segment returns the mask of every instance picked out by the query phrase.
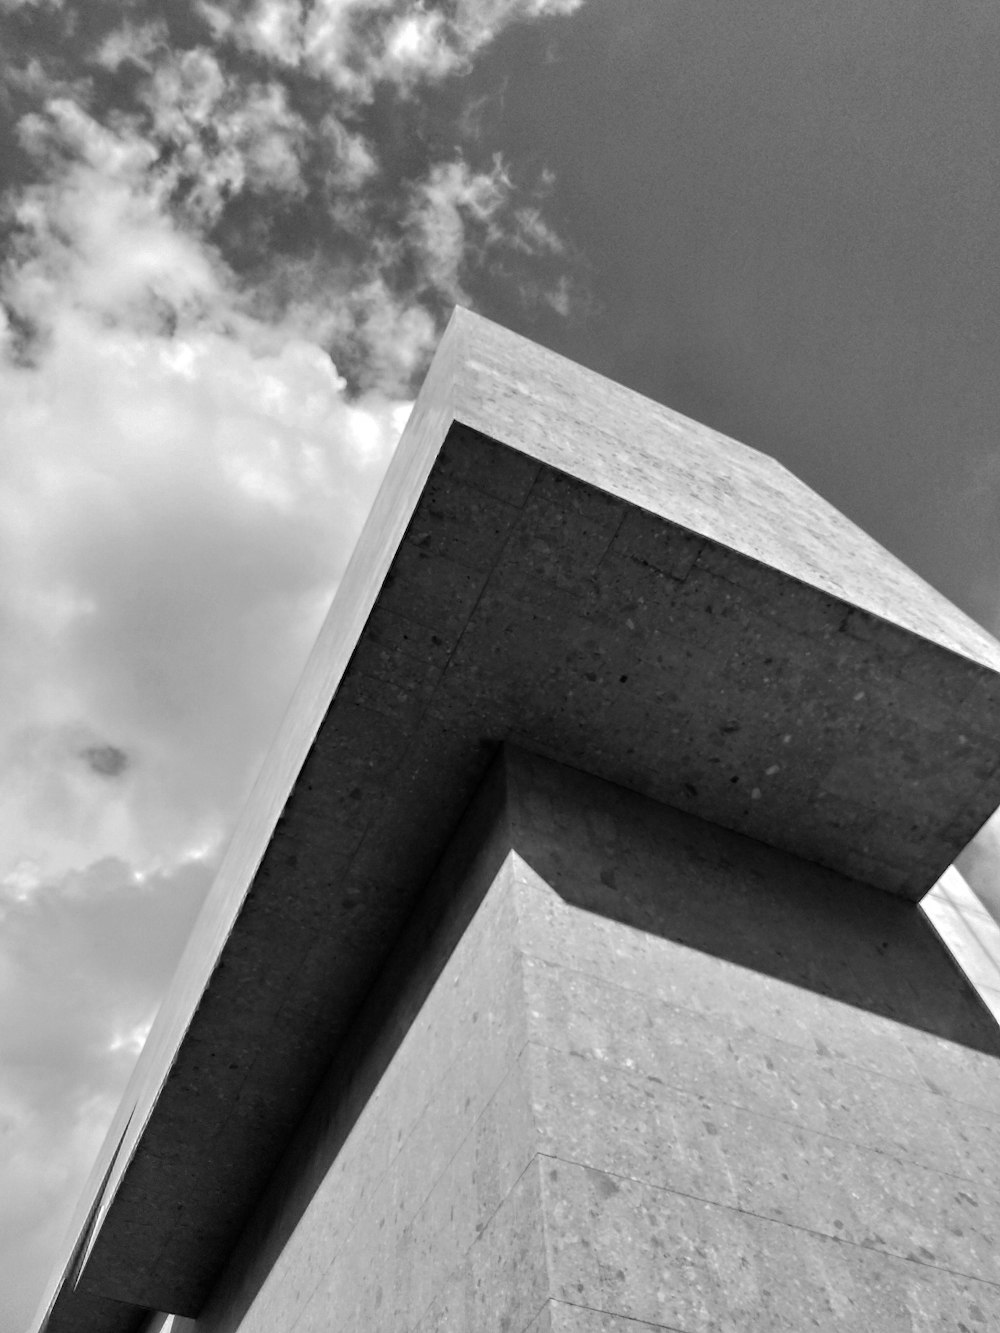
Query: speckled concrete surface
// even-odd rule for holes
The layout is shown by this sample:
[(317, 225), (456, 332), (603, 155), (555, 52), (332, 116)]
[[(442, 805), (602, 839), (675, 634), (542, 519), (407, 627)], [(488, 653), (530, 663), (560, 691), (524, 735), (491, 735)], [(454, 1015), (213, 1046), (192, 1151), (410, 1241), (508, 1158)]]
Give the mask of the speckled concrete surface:
[[(515, 442), (522, 451), (646, 512), (665, 517), (716, 542), (918, 634), (995, 667), (1000, 666), (997, 642), (773, 459), (541, 348), (534, 347), (497, 325), (463, 317), (467, 373), (456, 379), (455, 418), (494, 438)], [(656, 525), (639, 516), (634, 531), (644, 533), (642, 559), (657, 547)]]
[[(131, 1333), (150, 1306), (198, 1314), (319, 1086), (354, 1038), (356, 1017), (500, 743), (510, 740), (828, 868), (815, 900), (836, 961), (838, 996), (880, 1018), (974, 1045), (968, 1004), (953, 995), (928, 997), (880, 953), (928, 949), (927, 941), (844, 874), (912, 899), (927, 888), (1000, 799), (1000, 646), (774, 462), (474, 317), (460, 314), (445, 337), (284, 725), (241, 822), (82, 1201), (77, 1244), (54, 1288), (49, 1333), (107, 1333), (109, 1297), (126, 1303), (113, 1333)], [(762, 870), (726, 961), (817, 993), (818, 960), (800, 955), (783, 909), (788, 884), (776, 896)], [(690, 948), (711, 925), (724, 872), (717, 866), (687, 905)]]
[(795, 1226), (786, 1225), (578, 1165), (558, 1161), (542, 1172), (548, 1186), (544, 1201), (551, 1250), (554, 1293), (562, 1299), (689, 1333), (723, 1329), (728, 1333), (798, 1333), (800, 1329), (839, 1330), (877, 1329), (882, 1333), (994, 1327), (1000, 1317), (1000, 1294), (996, 1286), (926, 1264), (889, 1258), (868, 1247), (842, 1243)]
[[(619, 1317), (578, 1305), (573, 1305), (560, 1301), (550, 1300), (524, 1333), (656, 1333), (664, 1329), (664, 1325), (653, 1325), (640, 1321)], [(666, 1333), (677, 1333), (668, 1329)]]
[[(398, 1036), (375, 1089), (346, 1130), (336, 1128), (344, 1089), (331, 1081), (316, 1117), (336, 1146), (308, 1201), (287, 1216), (294, 1190), (278, 1193), (197, 1323), (198, 1333), (382, 1333), (629, 1333), (647, 1328), (687, 1333), (799, 1333), (802, 1329), (984, 1332), (1000, 1320), (1000, 1032), (952, 964), (915, 906), (544, 759), (509, 750), (467, 817), (458, 856), (437, 875), (443, 924), (427, 947), (433, 978), (417, 958), (393, 980), (394, 1004), (359, 1020), (386, 1023)], [(846, 968), (838, 930), (877, 937), (876, 962), (856, 956)], [(766, 926), (747, 933), (759, 898)]]
[[(536, 1132), (523, 1060), (528, 1034), (514, 890), (515, 867), (508, 857), (454, 951), (442, 948), (443, 969), (414, 1017), (413, 987), (422, 985), (422, 968), (416, 967), (397, 993), (393, 1011), (413, 1018), (374, 1090), (344, 1134), (338, 1127), (343, 1088), (330, 1084), (331, 1106), (319, 1109), (318, 1123), (337, 1139), (329, 1167), (291, 1226), (285, 1218), (293, 1194), (277, 1195), (257, 1233), (268, 1257), (260, 1264), (253, 1242), (242, 1247), (198, 1321), (198, 1333), (270, 1333), (275, 1327), (305, 1333), (336, 1328), (396, 1332), (433, 1315), (443, 1302), (476, 1327), (485, 1327), (497, 1311), (508, 1311), (510, 1327), (521, 1327), (548, 1295)], [(269, 1226), (288, 1238), (277, 1252), (266, 1244)]]

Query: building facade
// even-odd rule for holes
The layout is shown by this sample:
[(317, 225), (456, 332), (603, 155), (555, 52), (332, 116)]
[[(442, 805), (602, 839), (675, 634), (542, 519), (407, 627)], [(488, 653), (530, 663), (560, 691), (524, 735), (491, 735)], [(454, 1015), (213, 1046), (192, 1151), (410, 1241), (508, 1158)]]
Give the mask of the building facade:
[(455, 312), (291, 709), (244, 815), (88, 1187), (70, 1249), (37, 1325), (48, 1333), (316, 1333), (337, 1330), (620, 1333), (822, 1329), (979, 1330), (1000, 1325), (1000, 1029), (916, 905), (1000, 801), (1000, 645), (773, 461), (463, 311)]

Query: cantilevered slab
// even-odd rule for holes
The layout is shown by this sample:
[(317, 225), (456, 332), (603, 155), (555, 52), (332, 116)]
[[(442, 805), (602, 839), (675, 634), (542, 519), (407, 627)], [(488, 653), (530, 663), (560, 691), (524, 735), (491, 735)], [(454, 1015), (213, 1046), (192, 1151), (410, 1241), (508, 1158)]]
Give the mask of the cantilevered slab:
[(878, 888), (918, 899), (1000, 802), (1000, 646), (773, 461), (461, 310), (450, 324), (283, 728), (249, 803), (134, 1078), (85, 1202), (71, 1274), (52, 1296), (50, 1333), (108, 1333), (136, 1328), (137, 1308), (196, 1314), (296, 1122), (501, 740), (507, 739), (802, 856)]

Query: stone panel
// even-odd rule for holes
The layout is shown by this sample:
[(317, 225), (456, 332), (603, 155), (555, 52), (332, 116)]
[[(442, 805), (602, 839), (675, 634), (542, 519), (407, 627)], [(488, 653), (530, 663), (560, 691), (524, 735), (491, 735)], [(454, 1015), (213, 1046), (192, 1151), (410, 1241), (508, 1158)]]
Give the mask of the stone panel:
[[(580, 1306), (552, 1300), (526, 1333), (663, 1333), (667, 1326), (649, 1324), (645, 1322), (618, 1316)], [(678, 1330), (666, 1330), (666, 1333), (682, 1333)]]
[[(830, 886), (817, 868), (688, 823), (686, 817), (529, 757), (510, 765), (518, 906), (531, 1040), (523, 1058), (530, 1069), (549, 1236), (553, 1303), (544, 1317), (553, 1328), (557, 1308), (567, 1328), (616, 1328), (618, 1319), (691, 1333), (714, 1330), (983, 1329), (1000, 1319), (1000, 1043), (992, 1023), (917, 911), (875, 894), (852, 900), (849, 885)], [(873, 944), (861, 957), (846, 945), (866, 935)]]
[(731, 1105), (708, 1094), (671, 1088), (658, 1079), (580, 1056), (531, 1045), (522, 1057), (529, 1065), (540, 1150), (556, 1158), (779, 1221), (836, 1239), (1000, 1284), (1000, 1189), (996, 1183), (975, 1182)]
[(885, 1254), (619, 1176), (551, 1159), (542, 1169), (551, 1261), (552, 1292), (556, 1298), (689, 1333), (799, 1333), (805, 1328), (854, 1333), (863, 1328), (888, 1333), (939, 1333), (946, 1329), (984, 1329), (1000, 1324), (1000, 1287)]
[[(552, 890), (544, 906), (555, 941), (568, 934), (561, 926), (560, 905), (580, 907), (607, 922), (603, 946), (600, 925), (589, 933), (578, 924), (571, 933), (573, 949), (602, 949), (616, 980), (628, 986), (627, 969), (640, 968), (635, 982), (643, 989), (656, 971), (661, 989), (675, 978), (674, 999), (682, 994), (684, 1006), (758, 1013), (768, 1007), (786, 1010), (785, 1036), (791, 1026), (851, 1055), (867, 1040), (880, 1069), (894, 1043), (907, 1048), (904, 1031), (930, 1032), (993, 1056), (1000, 1052), (997, 1025), (968, 986), (957, 983), (953, 964), (921, 913), (910, 904), (826, 869), (591, 776), (524, 755), (510, 769), (518, 853)], [(672, 952), (670, 969), (658, 965), (656, 946), (611, 930), (615, 922), (633, 927), (640, 935), (683, 945), (692, 953)], [(819, 1000), (787, 1002), (788, 986), (766, 988), (768, 977), (809, 992)], [(742, 975), (700, 962), (695, 953), (741, 965)], [(851, 1010), (894, 1020), (890, 1025), (859, 1026)], [(742, 989), (738, 1001), (725, 998), (730, 984)], [(652, 960), (642, 972), (642, 957), (652, 949)], [(568, 962), (565, 942), (556, 957)]]
[[(511, 741), (912, 900), (925, 892), (1000, 800), (1000, 646), (774, 462), (462, 311), (444, 337), (289, 712), (245, 811), (94, 1172), (48, 1305), (49, 1333), (103, 1333), (105, 1298), (198, 1312), (275, 1176), (285, 1145), (320, 1090), (333, 1050), (351, 1043), (359, 1014), (500, 743)], [(772, 858), (756, 884), (757, 918), (743, 909), (737, 962), (890, 1018), (971, 1043), (969, 1007), (936, 988), (923, 1013), (911, 974), (885, 958), (916, 955), (919, 939), (899, 915), (858, 904), (859, 886), (834, 875), (814, 898), (814, 934), (830, 933), (827, 957), (799, 949), (800, 921), (780, 901), (793, 887)], [(703, 949), (725, 876), (717, 863), (685, 859), (682, 869), (692, 935), (668, 937)]]
[[(245, 1315), (220, 1293), (197, 1324), (205, 1333), (594, 1333), (801, 1333), (801, 1329), (974, 1333), (1000, 1323), (1000, 1126), (997, 1037), (916, 908), (778, 852), (539, 758), (509, 751), (465, 823), (454, 868), (439, 872), (451, 900), (437, 937), (413, 935), (414, 971), (387, 1008), (373, 1007), (394, 1051)], [(334, 1125), (338, 1082), (326, 1084)]]
[[(199, 1320), (199, 1333), (269, 1333), (276, 1326), (303, 1333), (327, 1328), (333, 1318), (341, 1329), (394, 1330), (412, 1325), (501, 1208), (534, 1156), (534, 1129), (518, 1056), (527, 1036), (509, 863), (502, 865), (494, 883), (405, 1034), (245, 1313), (233, 1294), (240, 1284), (224, 1281)], [(398, 997), (403, 1014), (410, 1007), (405, 993)], [(253, 1271), (253, 1255), (247, 1255), (241, 1267)], [(338, 1114), (333, 1106), (328, 1121), (335, 1127)]]

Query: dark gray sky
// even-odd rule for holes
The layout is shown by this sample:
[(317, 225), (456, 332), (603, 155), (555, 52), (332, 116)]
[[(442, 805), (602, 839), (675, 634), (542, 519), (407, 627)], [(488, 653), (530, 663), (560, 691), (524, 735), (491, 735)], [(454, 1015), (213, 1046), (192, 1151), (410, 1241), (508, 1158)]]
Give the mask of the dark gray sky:
[[(0, 1333), (23, 1327), (170, 970), (326, 609), (449, 309), (457, 301), (777, 457), (995, 633), (1000, 626), (1000, 378), (998, 374), (1000, 7), (984, 0), (780, 0), (447, 0), (0, 0), (0, 699), (0, 1143), (0, 1278)], [(987, 836), (963, 864), (1000, 917), (1000, 839)]]
[(1000, 602), (997, 456), (1000, 427), (1000, 267), (998, 263), (1000, 120), (1000, 9), (983, 3), (722, 3), (710, 0), (598, 2), (553, 30), (544, 47), (529, 29), (507, 32), (477, 70), (478, 95), (490, 95), (482, 120), (485, 137), (514, 162), (546, 164), (556, 175), (546, 215), (580, 255), (590, 298), (569, 320), (533, 321), (517, 310), (515, 293), (481, 288), (484, 307), (581, 361), (776, 456), (960, 604), (995, 629)]
[[(504, 26), (466, 71), (401, 99), (391, 83), (346, 118), (377, 145), (383, 171), (365, 192), (367, 217), (388, 231), (398, 224), (404, 191), (437, 158), (456, 152), (481, 170), (499, 153), (525, 198), (534, 194), (569, 253), (538, 262), (566, 272), (574, 294), (567, 317), (524, 295), (524, 258), (494, 252), (479, 264), (471, 248), (462, 265), (466, 291), (482, 311), (780, 458), (972, 613), (994, 625), (1000, 608), (997, 528), (1000, 383), (997, 367), (1000, 10), (979, 0), (868, 3), (590, 0), (574, 14)], [(238, 191), (210, 235), (239, 272), (258, 279), (279, 254), (325, 259), (337, 270), (366, 261), (369, 234), (331, 224), (329, 193), (315, 186), (330, 150), (312, 141), (307, 169), (313, 185), (306, 198)], [(40, 3), (15, 7), (17, 47), (29, 58), (43, 52), (68, 85), (84, 73), (80, 47), (120, 28), (120, 5), (55, 7)], [(127, 61), (114, 71), (87, 70), (94, 113), (135, 109), (143, 72)], [(170, 41), (195, 47), (210, 32), (195, 3), (128, 5), (134, 23), (167, 17)], [(284, 81), (295, 106), (314, 124), (330, 107), (325, 81), (286, 67)], [(259, 57), (229, 52), (228, 68), (245, 80), (268, 71)], [(424, 288), (421, 299), (440, 316), (452, 294)], [(407, 288), (406, 259), (397, 260), (396, 286)], [(13, 94), (18, 110), (34, 101), (19, 87)], [(543, 199), (537, 189), (542, 172), (554, 178)]]

